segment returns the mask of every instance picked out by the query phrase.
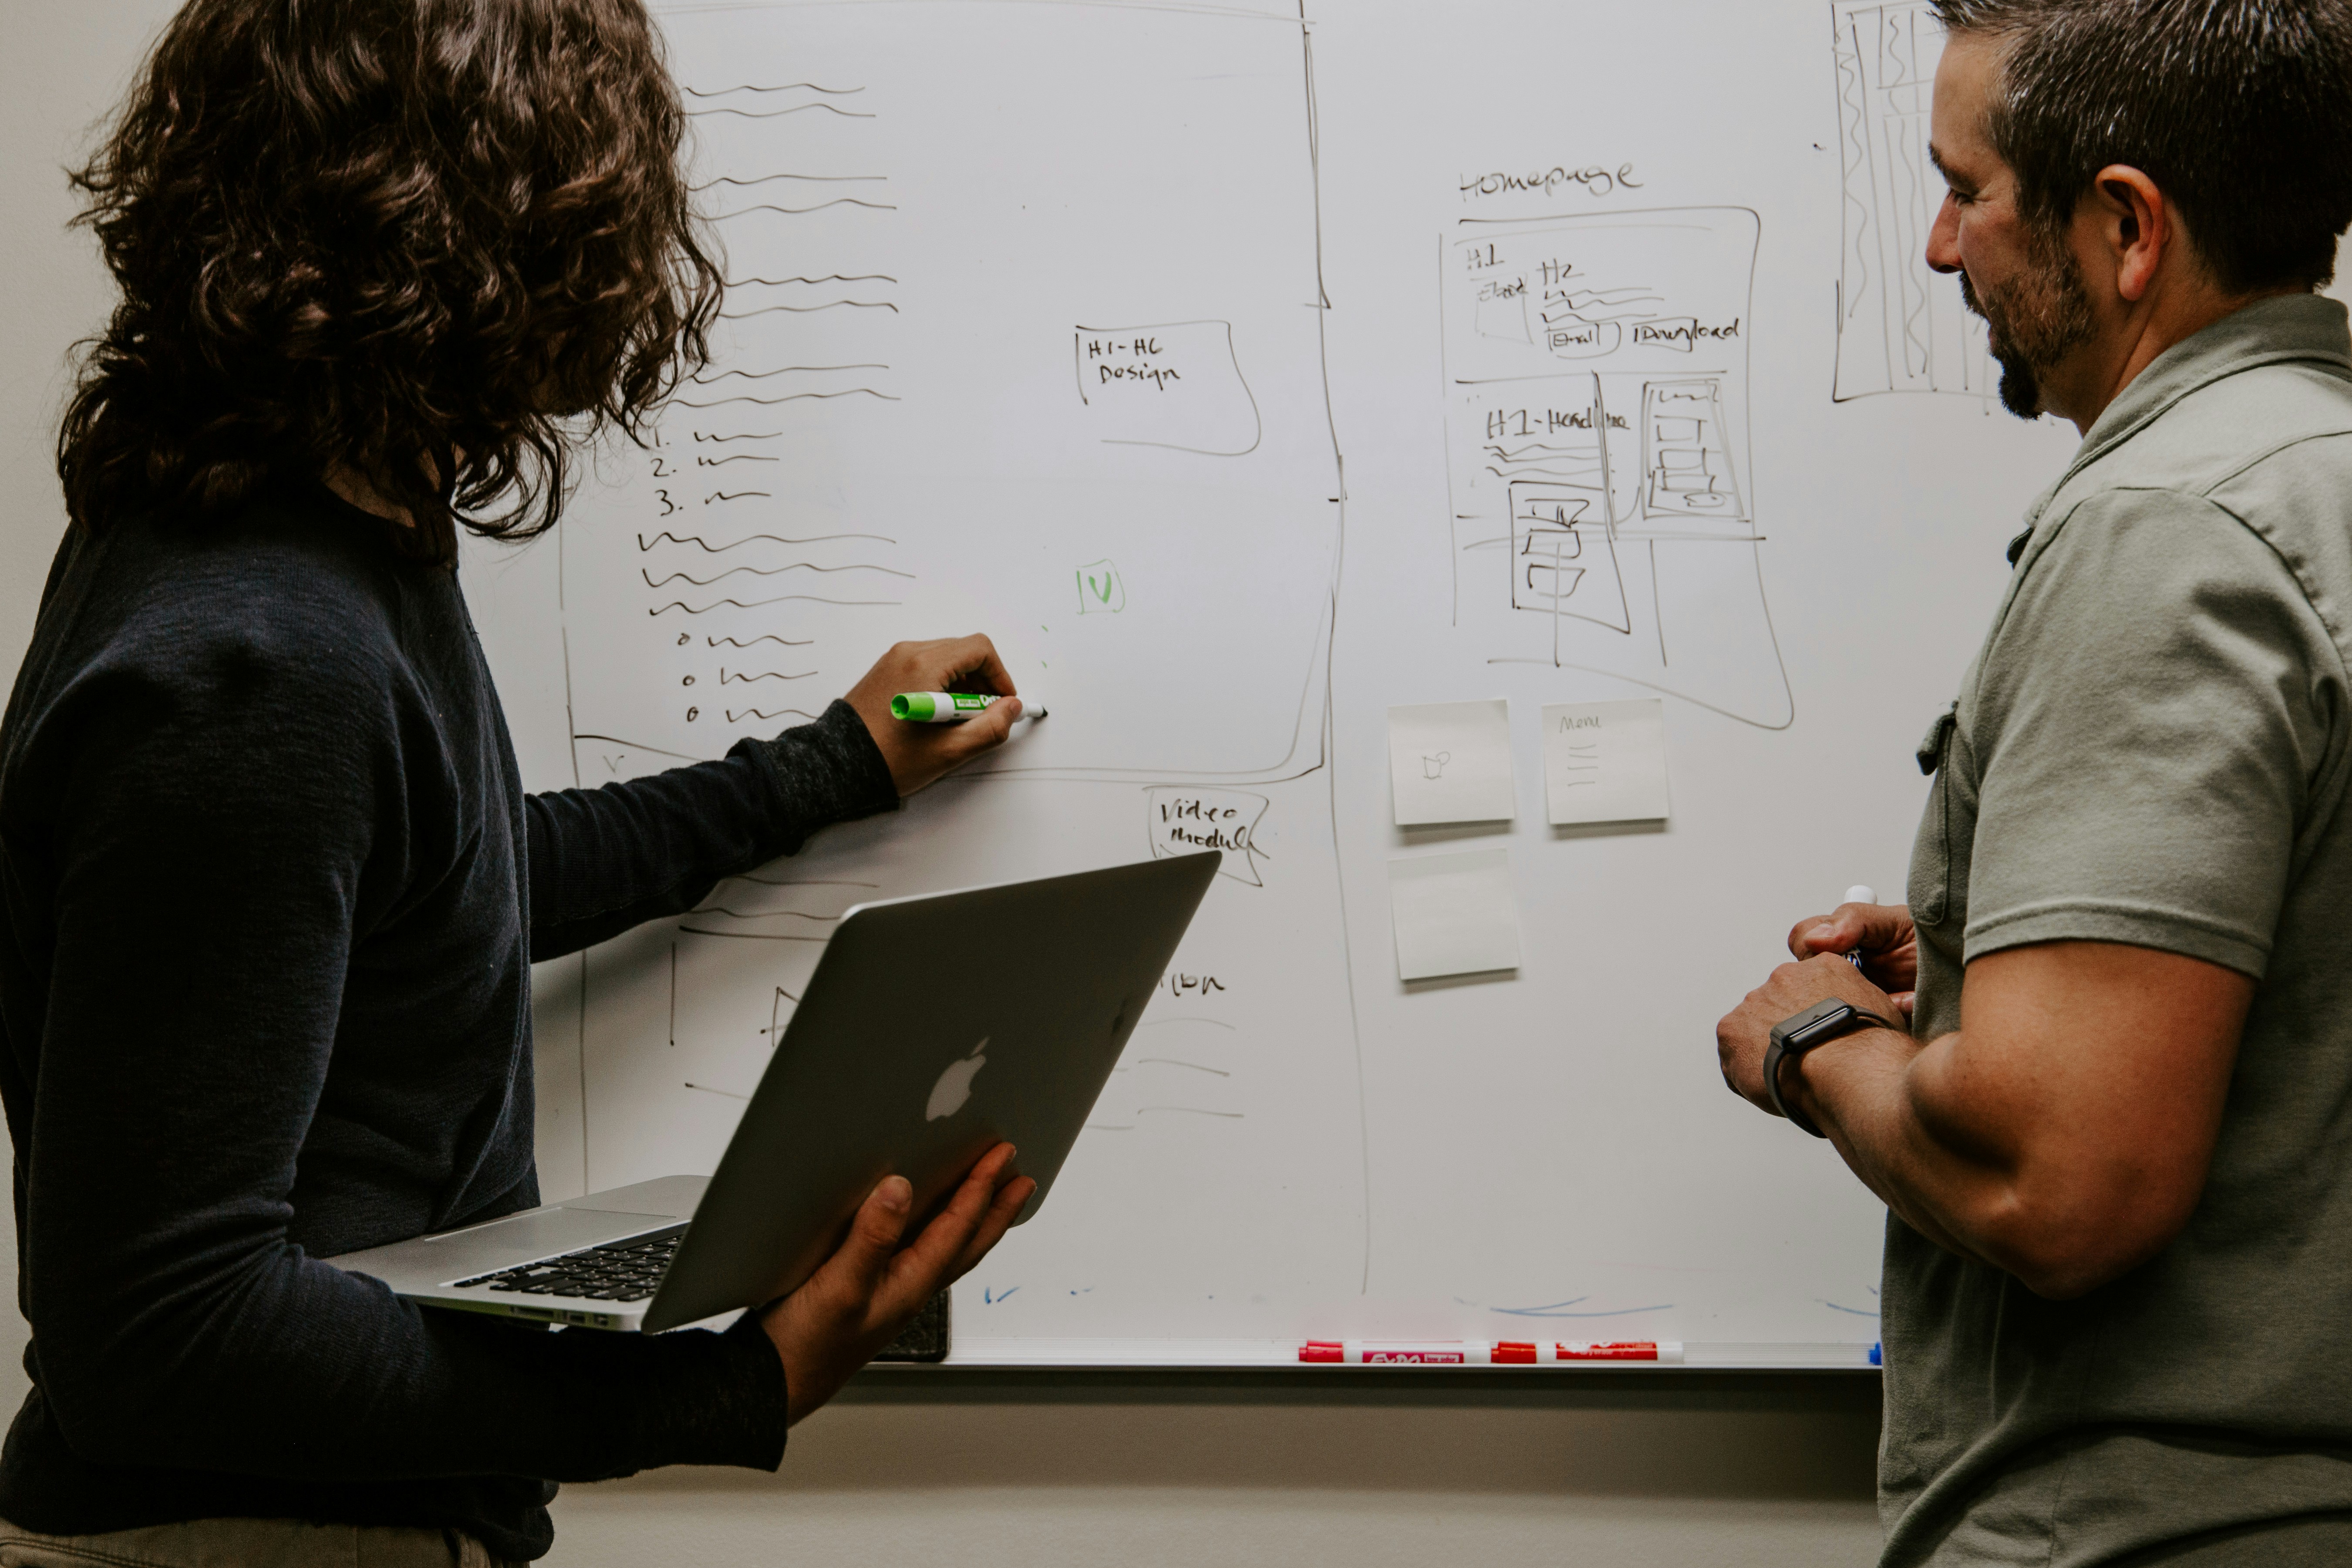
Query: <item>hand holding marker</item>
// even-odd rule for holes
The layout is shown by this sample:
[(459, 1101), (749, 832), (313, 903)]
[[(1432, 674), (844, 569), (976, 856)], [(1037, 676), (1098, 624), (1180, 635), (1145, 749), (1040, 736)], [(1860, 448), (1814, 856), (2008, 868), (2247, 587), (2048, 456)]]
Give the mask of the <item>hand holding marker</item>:
[[(1878, 902), (1874, 890), (1868, 885), (1857, 884), (1847, 889), (1843, 903), (1874, 904)], [(1844, 954), (1850, 963), (1859, 970), (1864, 967), (1864, 958), (1858, 946)]]
[[(898, 694), (891, 698), (890, 710), (893, 717), (905, 722), (929, 724), (957, 724), (980, 716), (1006, 697), (979, 694), (930, 692)], [(1033, 698), (1018, 698), (1024, 705), (1020, 718), (1035, 720), (1046, 717), (1046, 709)]]

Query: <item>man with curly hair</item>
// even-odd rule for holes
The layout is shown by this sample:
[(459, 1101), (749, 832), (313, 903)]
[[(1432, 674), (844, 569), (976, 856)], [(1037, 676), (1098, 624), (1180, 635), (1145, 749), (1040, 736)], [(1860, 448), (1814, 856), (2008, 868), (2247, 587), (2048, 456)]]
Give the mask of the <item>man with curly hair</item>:
[(2011, 546), (2011, 580), (1979, 655), (1918, 752), (1934, 780), (1912, 858), (1907, 906), (1852, 905), (1797, 923), (1786, 964), (1718, 1026), (1719, 1063), (1734, 1090), (1824, 1137), (1886, 1205), (1881, 1508), (1892, 1564), (2340, 1565), (2352, 1558), (2352, 344), (2344, 307), (2319, 295), (2352, 213), (2352, 6), (2340, 0), (1932, 0), (1950, 37), (1934, 85), (1932, 152), (1949, 188), (1927, 252), (1985, 319), (2011, 410), (2072, 420), (2084, 440)]
[(882, 810), (1005, 736), (1018, 700), (959, 730), (890, 725), (888, 695), (961, 681), (1011, 695), (1013, 684), (985, 638), (899, 646), (817, 721), (706, 763), (604, 789), (527, 797), (454, 569), (457, 529), (516, 538), (556, 526), (575, 453), (606, 430), (635, 434), (669, 390), (703, 363), (719, 280), (696, 240), (677, 158), (685, 120), (640, 0), (193, 0), (170, 25), (96, 160), (76, 177), (121, 298), (65, 418), (58, 461), (71, 518), (0, 734), (0, 1051), (33, 1391), (0, 1449), (0, 1561), (14, 1564), (473, 1564), (545, 1553), (554, 1484), (682, 1462), (777, 1467), (789, 1425), (825, 1401), (936, 1291), (985, 1254), (1034, 1189), (1000, 1145), (911, 1243), (908, 1184), (884, 1181), (837, 1254), (803, 1289), (723, 1334), (541, 1333), (412, 1305), (319, 1259), (535, 1206), (529, 965), (692, 906), (721, 878), (794, 851), (827, 823)]

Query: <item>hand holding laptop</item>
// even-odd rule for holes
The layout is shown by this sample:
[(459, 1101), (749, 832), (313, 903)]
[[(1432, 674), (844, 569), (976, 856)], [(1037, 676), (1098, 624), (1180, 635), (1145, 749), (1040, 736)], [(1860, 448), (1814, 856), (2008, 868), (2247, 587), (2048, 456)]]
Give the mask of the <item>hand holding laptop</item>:
[(905, 1177), (891, 1176), (877, 1186), (860, 1207), (843, 1245), (807, 1281), (768, 1310), (762, 1323), (784, 1363), (791, 1423), (794, 1424), (829, 1400), (850, 1376), (898, 1334), (933, 1294), (972, 1269), (1003, 1237), (1038, 1184), (1016, 1173), (1013, 1145), (1000, 1142), (971, 1169), (949, 1204), (909, 1245), (900, 1246), (914, 1192)]

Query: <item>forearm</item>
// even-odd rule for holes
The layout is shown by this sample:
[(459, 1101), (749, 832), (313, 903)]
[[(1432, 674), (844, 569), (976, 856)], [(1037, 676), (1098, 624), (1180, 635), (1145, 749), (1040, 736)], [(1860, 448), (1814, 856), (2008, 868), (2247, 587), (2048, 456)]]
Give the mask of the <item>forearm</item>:
[(591, 946), (646, 921), (684, 913), (701, 902), (719, 880), (798, 851), (813, 833), (831, 823), (890, 809), (898, 798), (887, 768), (856, 713), (836, 702), (818, 722), (788, 731), (772, 741), (745, 740), (723, 758), (589, 790), (574, 789), (530, 797), (526, 804), (533, 960), (543, 960)]
[(1965, 1259), (2005, 1268), (1993, 1220), (2009, 1195), (2010, 1178), (1976, 1139), (1967, 1137), (1947, 1106), (1935, 1103), (1937, 1052), (1949, 1053), (1957, 1035), (1922, 1047), (1906, 1035), (1893, 1030), (1870, 1030), (1822, 1044), (1784, 1071), (1782, 1092), (1822, 1128), (1853, 1173), (1902, 1219), (1934, 1243)]
[(55, 1261), (55, 1248), (37, 1250), (33, 1319), (47, 1397), (79, 1453), (108, 1462), (323, 1480), (372, 1480), (494, 1473), (592, 1481), (677, 1461), (773, 1468), (783, 1448), (787, 1405), (780, 1364), (764, 1337), (694, 1333), (657, 1336), (530, 1332), (491, 1318), (415, 1308), (366, 1278), (345, 1274), (286, 1249), (264, 1249), (225, 1275), (178, 1270), (137, 1288)]

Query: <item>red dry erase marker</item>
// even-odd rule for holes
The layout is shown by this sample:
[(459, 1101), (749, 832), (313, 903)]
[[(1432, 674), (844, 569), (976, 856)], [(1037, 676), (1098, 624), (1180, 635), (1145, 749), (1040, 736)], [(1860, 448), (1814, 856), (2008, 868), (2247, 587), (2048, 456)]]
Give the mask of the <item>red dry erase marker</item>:
[(1531, 1342), (1503, 1342), (1496, 1344), (1475, 1342), (1344, 1341), (1309, 1341), (1299, 1349), (1298, 1359), (1303, 1363), (1330, 1364), (1393, 1365), (1454, 1365), (1536, 1364), (1539, 1361), (1538, 1347)]
[(1557, 1343), (1554, 1347), (1555, 1359), (1563, 1362), (1644, 1362), (1679, 1364), (1684, 1361), (1684, 1347), (1681, 1342), (1583, 1342)]

